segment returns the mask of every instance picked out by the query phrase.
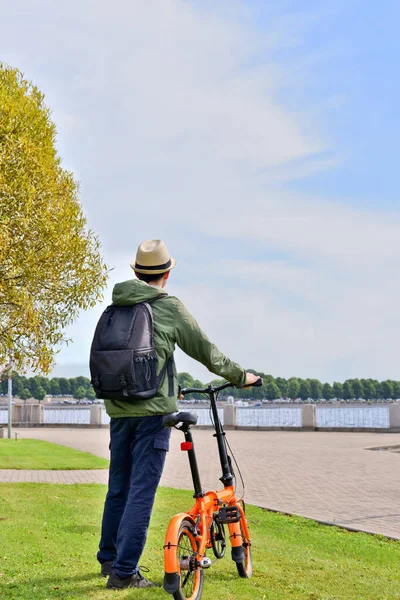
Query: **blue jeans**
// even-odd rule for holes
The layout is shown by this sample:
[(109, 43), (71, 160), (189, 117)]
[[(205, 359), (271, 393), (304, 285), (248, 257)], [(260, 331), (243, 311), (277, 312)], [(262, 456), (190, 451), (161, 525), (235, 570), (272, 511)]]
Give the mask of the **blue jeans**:
[(112, 418), (110, 425), (110, 444), (111, 456), (108, 491), (103, 514), (101, 539), (97, 556), (100, 563), (113, 560), (113, 569), (120, 577), (127, 577), (135, 572), (146, 542), (147, 532), (156, 491), (161, 477), (169, 444), (171, 430), (163, 426), (162, 416), (134, 417)]

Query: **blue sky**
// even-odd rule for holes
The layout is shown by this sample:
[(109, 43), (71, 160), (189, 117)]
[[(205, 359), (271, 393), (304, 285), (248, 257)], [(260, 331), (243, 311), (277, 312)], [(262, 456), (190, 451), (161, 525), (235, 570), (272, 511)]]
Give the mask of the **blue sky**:
[(398, 25), (400, 18), (400, 5), (396, 2), (370, 3), (355, 1), (335, 3), (334, 13), (320, 16), (309, 30), (306, 47), (309, 52), (318, 50), (323, 54), (325, 49), (328, 56), (313, 68), (313, 81), (307, 93), (312, 98), (338, 96), (338, 106), (334, 106), (324, 112), (325, 125), (335, 147), (342, 152), (344, 159), (339, 168), (302, 182), (302, 188), (309, 192), (327, 190), (349, 202), (378, 208), (396, 206), (398, 202), (398, 188), (396, 184), (397, 146), (400, 133), (400, 121), (398, 115), (398, 103), (400, 87), (396, 57), (400, 55), (400, 42), (398, 34)]
[[(181, 297), (215, 343), (231, 357), (247, 367), (282, 376), (318, 377), (330, 381), (353, 377), (399, 378), (397, 361), (400, 230), (400, 212), (397, 177), (397, 158), (399, 86), (398, 70), (400, 5), (394, 2), (337, 1), (333, 6), (318, 2), (207, 1), (202, 3), (174, 0), (138, 2), (72, 1), (61, 5), (45, 0), (34, 3), (21, 0), (2, 8), (0, 27), (0, 57), (23, 71), (44, 92), (59, 131), (58, 146), (65, 166), (73, 171), (81, 183), (81, 199), (90, 226), (99, 233), (106, 261), (114, 268), (104, 302), (109, 302), (113, 283), (132, 276), (128, 265), (142, 239), (162, 237), (178, 262), (168, 291)], [(59, 353), (55, 374), (76, 375), (87, 372), (87, 359), (93, 329), (103, 305), (81, 316), (69, 331), (75, 343)], [(178, 351), (177, 366), (207, 381), (208, 372)]]
[(310, 194), (328, 191), (348, 203), (391, 208), (398, 204), (396, 179), (398, 141), (400, 134), (400, 120), (398, 116), (398, 103), (400, 91), (397, 58), (400, 54), (400, 39), (398, 35), (398, 25), (400, 21), (400, 4), (394, 1), (368, 2), (350, 0), (329, 5), (319, 2), (279, 2), (271, 11), (268, 3), (252, 1), (245, 3), (250, 7), (255, 7), (260, 29), (267, 27), (270, 20), (297, 15), (304, 24), (294, 34), (297, 43), (291, 47), (278, 49), (276, 53), (277, 60), (290, 66), (299, 62), (307, 72), (307, 82), (293, 94), (284, 89), (281, 98), (283, 104), (291, 108), (310, 109), (315, 115), (319, 125), (330, 139), (333, 148), (344, 160), (335, 168), (293, 184)]

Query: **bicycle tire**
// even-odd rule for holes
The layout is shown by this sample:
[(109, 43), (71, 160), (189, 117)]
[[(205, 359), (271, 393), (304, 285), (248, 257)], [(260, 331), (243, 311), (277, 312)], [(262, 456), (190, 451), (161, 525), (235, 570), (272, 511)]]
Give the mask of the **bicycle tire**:
[[(173, 593), (174, 600), (200, 600), (202, 592), (204, 575), (203, 570), (199, 567), (193, 570), (189, 569), (180, 569), (180, 589)], [(186, 561), (189, 561), (196, 554), (198, 546), (194, 534), (194, 529), (192, 523), (188, 520), (183, 520), (179, 529), (176, 543), (176, 547), (178, 564), (180, 565)]]
[(249, 539), (245, 538), (243, 524), (242, 525), (243, 517), (240, 521), (240, 527), (242, 538), (243, 543), (242, 544), (244, 551), (244, 559), (241, 563), (236, 563), (238, 573), (241, 578), (250, 578), (252, 574), (252, 558), (251, 547), (249, 544)]

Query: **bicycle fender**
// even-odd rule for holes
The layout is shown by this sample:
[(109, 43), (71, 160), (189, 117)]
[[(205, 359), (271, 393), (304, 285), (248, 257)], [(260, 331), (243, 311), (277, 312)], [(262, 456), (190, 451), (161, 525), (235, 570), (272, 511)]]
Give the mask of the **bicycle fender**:
[[(172, 518), (170, 522), (166, 533), (164, 549), (164, 566), (165, 574), (176, 575), (174, 574), (179, 574), (179, 569), (176, 551), (176, 542), (181, 525), (183, 520), (187, 520), (191, 522), (194, 527), (195, 525), (195, 521), (188, 513), (179, 513)], [(170, 583), (169, 587), (175, 584), (176, 578), (167, 577)], [(178, 587), (171, 592), (168, 590), (169, 594), (179, 588), (179, 577), (178, 575), (177, 582)]]

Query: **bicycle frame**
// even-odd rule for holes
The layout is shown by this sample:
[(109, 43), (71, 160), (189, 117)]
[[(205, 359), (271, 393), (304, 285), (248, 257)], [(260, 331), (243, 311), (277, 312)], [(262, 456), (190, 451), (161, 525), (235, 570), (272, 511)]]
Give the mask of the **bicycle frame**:
[[(221, 490), (204, 492), (202, 488), (192, 435), (189, 425), (179, 427), (184, 433), (185, 441), (180, 448), (187, 451), (193, 481), (195, 504), (188, 512), (175, 515), (170, 522), (166, 535), (164, 549), (165, 575), (165, 589), (171, 594), (179, 588), (180, 580), (180, 566), (178, 562), (176, 551), (176, 540), (183, 520), (189, 520), (193, 525), (198, 544), (196, 559), (199, 563), (204, 558), (207, 548), (211, 547), (210, 529), (214, 516), (219, 510), (222, 505), (235, 506), (240, 510), (241, 522), (227, 523), (232, 549), (232, 559), (237, 562), (243, 560), (243, 537), (250, 546), (249, 532), (243, 508), (237, 501), (233, 484), (234, 477), (230, 458), (227, 453), (225, 441), (225, 434), (218, 415), (215, 392), (231, 385), (226, 384), (216, 389), (211, 386), (207, 389), (211, 405), (219, 455), (222, 471), (221, 481), (225, 487)], [(201, 392), (205, 390), (187, 389), (185, 393)]]

